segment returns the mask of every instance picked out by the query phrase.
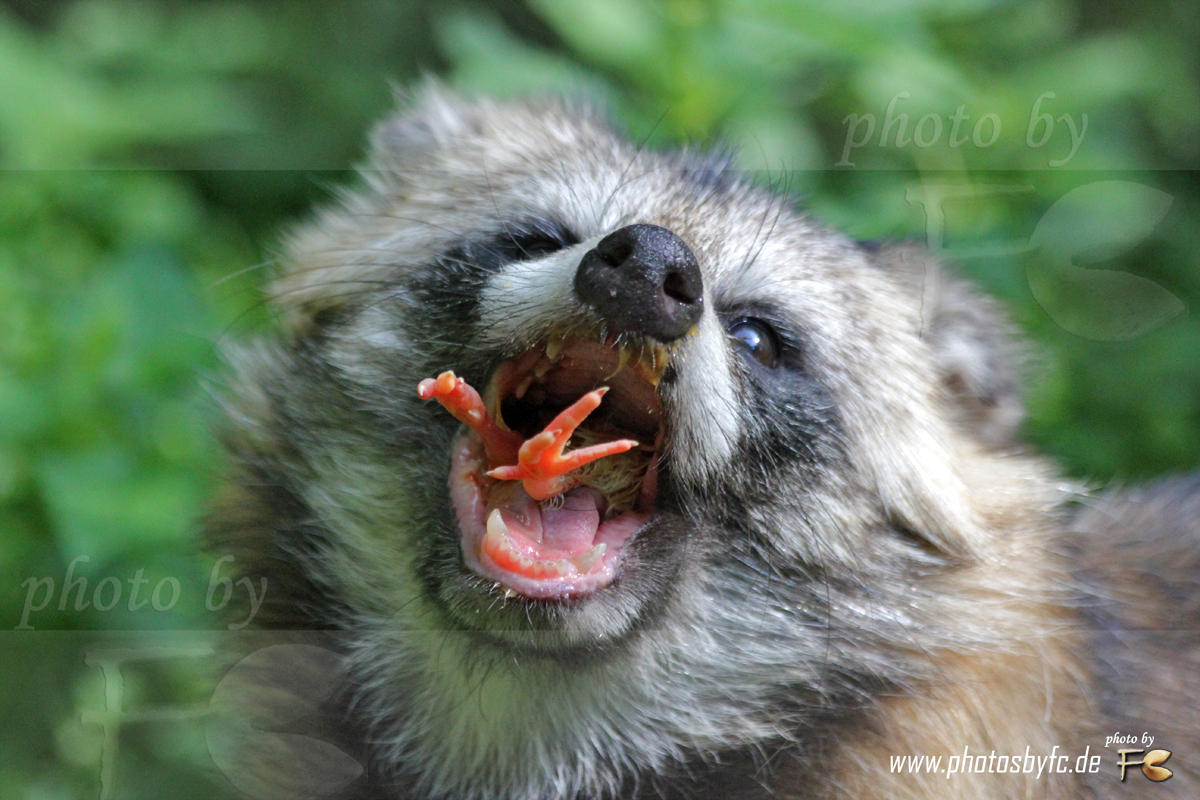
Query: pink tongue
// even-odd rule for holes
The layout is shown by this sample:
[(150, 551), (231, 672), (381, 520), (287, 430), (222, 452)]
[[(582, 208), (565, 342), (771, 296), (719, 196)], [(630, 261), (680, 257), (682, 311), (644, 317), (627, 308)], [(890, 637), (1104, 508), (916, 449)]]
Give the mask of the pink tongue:
[[(592, 488), (580, 487), (563, 494), (562, 506), (557, 508), (542, 507), (525, 492), (520, 482), (505, 481), (493, 488), (488, 497), (488, 513), (494, 508), (500, 508), (502, 518), (511, 532), (518, 533), (529, 540), (535, 557), (548, 558), (579, 555), (592, 547), (600, 524), (602, 496)], [(541, 545), (535, 544), (541, 537)]]
[(583, 552), (592, 547), (600, 522), (599, 506), (602, 501), (600, 494), (594, 490), (580, 487), (564, 494), (564, 502), (561, 508), (547, 508), (543, 510), (543, 543), (548, 546), (574, 555)]

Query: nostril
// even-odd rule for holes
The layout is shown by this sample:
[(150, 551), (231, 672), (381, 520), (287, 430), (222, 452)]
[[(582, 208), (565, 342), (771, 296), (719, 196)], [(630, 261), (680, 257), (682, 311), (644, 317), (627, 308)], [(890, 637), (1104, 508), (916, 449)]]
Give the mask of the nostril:
[(603, 319), (609, 330), (642, 334), (666, 343), (681, 338), (696, 325), (702, 313), (703, 280), (695, 256), (682, 239), (668, 229), (648, 224), (633, 224), (617, 230), (600, 240), (593, 249), (583, 255), (575, 274), (574, 290), (577, 297)]
[(632, 254), (634, 245), (630, 242), (618, 239), (606, 243), (606, 247), (597, 247), (597, 251), (603, 263), (612, 268), (618, 268), (627, 261)]
[(663, 291), (666, 296), (688, 306), (698, 299), (697, 294), (690, 290), (687, 279), (680, 273), (674, 271), (668, 274), (663, 284)]

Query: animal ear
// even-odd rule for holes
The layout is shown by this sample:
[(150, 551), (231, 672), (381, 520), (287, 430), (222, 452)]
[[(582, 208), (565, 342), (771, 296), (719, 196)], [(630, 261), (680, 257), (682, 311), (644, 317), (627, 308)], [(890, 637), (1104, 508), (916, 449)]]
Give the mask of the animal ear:
[(947, 272), (937, 259), (922, 248), (912, 245), (897, 245), (879, 249), (874, 256), (875, 262), (906, 287), (917, 304), (921, 337), (931, 349), (940, 379), (958, 422), (986, 445), (1003, 446), (1014, 442), (1024, 413), (1020, 390), (1020, 374), (1026, 352), (1015, 328), (996, 302), (965, 281)]

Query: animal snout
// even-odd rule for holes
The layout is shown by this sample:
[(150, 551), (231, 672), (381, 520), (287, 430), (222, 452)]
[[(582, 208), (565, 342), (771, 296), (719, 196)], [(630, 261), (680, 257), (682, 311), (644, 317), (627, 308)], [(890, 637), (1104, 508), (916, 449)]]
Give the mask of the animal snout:
[(580, 300), (594, 309), (615, 332), (645, 335), (663, 342), (670, 342), (682, 337), (698, 323), (703, 309), (703, 281), (695, 256), (681, 238), (666, 228), (648, 224), (634, 224), (622, 228), (605, 237), (581, 259), (574, 282), (575, 293)]

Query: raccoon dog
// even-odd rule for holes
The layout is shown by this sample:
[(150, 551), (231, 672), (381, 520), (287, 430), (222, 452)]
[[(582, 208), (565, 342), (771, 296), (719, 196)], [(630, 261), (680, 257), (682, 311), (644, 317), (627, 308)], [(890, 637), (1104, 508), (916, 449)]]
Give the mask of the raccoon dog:
[[(687, 152), (649, 154), (625, 142), (592, 116), (554, 103), (506, 104), (463, 100), (433, 86), (376, 130), (361, 184), (292, 235), (271, 295), (284, 325), (280, 336), (236, 351), (226, 432), (233, 472), (210, 518), (210, 542), (269, 590), (258, 620), (273, 628), (325, 630), (340, 660), (318, 734), (363, 767), (338, 797), (487, 799), (841, 797), (1124, 797), (1185, 791), (1196, 762), (1198, 497), (1194, 479), (1096, 502), (1077, 493), (1014, 438), (1021, 416), (1011, 332), (994, 305), (911, 247), (862, 247), (795, 210), (788, 199), (733, 177), (719, 158)], [(1135, 773), (1122, 782), (1107, 734), (1151, 731), (1175, 775), (1161, 785)], [(898, 756), (956, 757), (936, 775), (895, 768)], [(1069, 754), (1068, 770), (1016, 766)], [(1175, 604), (1153, 605), (1151, 589)]]

